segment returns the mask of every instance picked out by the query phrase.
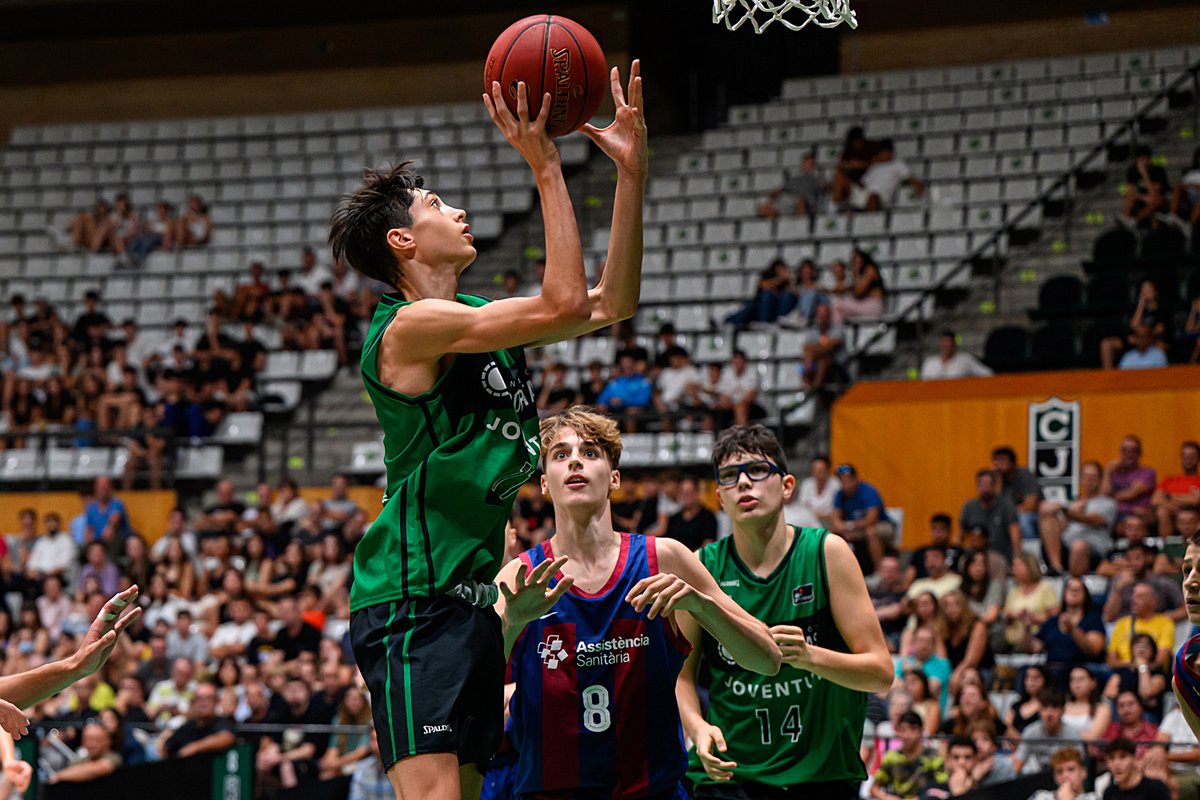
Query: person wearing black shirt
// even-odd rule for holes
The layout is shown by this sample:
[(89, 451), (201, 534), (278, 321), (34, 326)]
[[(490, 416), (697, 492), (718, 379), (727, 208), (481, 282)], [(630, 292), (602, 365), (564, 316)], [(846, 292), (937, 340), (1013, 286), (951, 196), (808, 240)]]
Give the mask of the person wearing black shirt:
[(1135, 149), (1134, 164), (1127, 170), (1123, 187), (1124, 199), (1122, 218), (1128, 223), (1134, 223), (1141, 226), (1157, 224), (1155, 214), (1168, 211), (1171, 189), (1168, 174), (1163, 167), (1151, 163), (1151, 151), (1148, 146), (1140, 145)]
[(555, 364), (543, 371), (543, 381), (542, 386), (538, 388), (536, 403), (538, 411), (546, 415), (560, 413), (576, 402), (578, 393), (566, 385), (566, 366), (562, 364)]
[(594, 406), (607, 383), (603, 372), (604, 364), (596, 359), (587, 364), (588, 374), (579, 387), (579, 402), (583, 405)]
[(715, 515), (700, 504), (698, 483), (694, 478), (686, 477), (679, 482), (679, 496), (682, 509), (668, 519), (665, 536), (680, 541), (693, 551), (716, 540), (717, 534), (717, 521)]
[[(257, 760), (261, 776), (269, 783), (277, 783), (282, 770), (294, 770), (295, 784), (303, 785), (315, 780), (317, 776), (317, 759), (324, 753), (329, 739), (329, 733), (305, 732), (298, 726), (270, 736), (271, 742), (260, 749)], [(298, 677), (291, 677), (282, 691), (283, 705), (274, 704), (267, 718), (269, 723), (292, 726), (318, 725), (327, 723), (312, 706), (310, 686)]]
[(236, 525), (246, 510), (246, 504), (235, 496), (232, 481), (222, 480), (216, 485), (216, 500), (214, 504), (204, 509), (203, 518), (196, 523), (196, 531), (201, 535), (234, 535), (237, 531)]
[(290, 596), (282, 596), (276, 604), (276, 616), (284, 624), (277, 633), (273, 645), (274, 649), (284, 652), (284, 661), (290, 661), (299, 657), (301, 651), (309, 651), (315, 654), (320, 650), (321, 632), (304, 622), (301, 617), (295, 598)]
[(961, 548), (950, 546), (953, 520), (949, 515), (944, 513), (937, 513), (932, 516), (930, 523), (930, 544), (916, 549), (911, 556), (904, 577), (904, 588), (910, 586), (915, 580), (928, 577), (928, 571), (925, 565), (925, 552), (934, 548), (945, 552), (947, 567), (950, 571), (958, 571), (957, 564), (962, 552)]
[(103, 312), (98, 310), (100, 295), (94, 290), (89, 290), (84, 294), (85, 310), (76, 321), (71, 332), (71, 338), (78, 342), (85, 349), (94, 344), (102, 344), (108, 329), (111, 325), (111, 319)]
[(201, 753), (219, 751), (231, 747), (235, 741), (233, 721), (216, 716), (217, 689), (213, 683), (204, 682), (197, 685), (188, 709), (188, 720), (173, 733), (163, 744), (163, 758), (186, 757)]
[(1112, 776), (1112, 782), (1103, 795), (1103, 800), (1168, 800), (1172, 796), (1166, 785), (1158, 780), (1144, 777), (1135, 756), (1135, 745), (1126, 738), (1117, 738), (1104, 747), (1108, 766)]

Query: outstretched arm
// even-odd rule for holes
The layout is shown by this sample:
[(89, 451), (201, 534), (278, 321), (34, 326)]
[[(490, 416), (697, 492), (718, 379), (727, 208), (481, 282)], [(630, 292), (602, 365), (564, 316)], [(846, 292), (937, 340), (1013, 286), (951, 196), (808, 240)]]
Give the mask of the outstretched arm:
[(120, 634), (143, 611), (136, 603), (139, 587), (133, 586), (109, 599), (87, 633), (79, 650), (68, 658), (48, 663), (30, 671), (0, 678), (0, 697), (18, 708), (27, 708), (57, 693), (73, 683), (98, 671), (107, 660)]
[(546, 560), (531, 570), (525, 562), (518, 557), (506, 564), (497, 577), (496, 582), (500, 590), (500, 595), (494, 607), (501, 619), (506, 659), (510, 656), (512, 649), (527, 624), (549, 612), (558, 600), (573, 584), (573, 578), (567, 575), (551, 589), (549, 582), (568, 561), (567, 557), (561, 556), (553, 560)]
[(610, 74), (611, 89), (616, 108), (614, 122), (602, 130), (588, 124), (582, 129), (616, 165), (617, 182), (608, 248), (603, 273), (596, 287), (588, 292), (590, 315), (565, 336), (547, 337), (536, 344), (547, 344), (587, 333), (633, 316), (638, 304), (643, 253), (643, 210), (648, 158), (640, 62), (634, 59), (631, 66), (628, 91), (623, 90), (618, 69), (614, 67)]

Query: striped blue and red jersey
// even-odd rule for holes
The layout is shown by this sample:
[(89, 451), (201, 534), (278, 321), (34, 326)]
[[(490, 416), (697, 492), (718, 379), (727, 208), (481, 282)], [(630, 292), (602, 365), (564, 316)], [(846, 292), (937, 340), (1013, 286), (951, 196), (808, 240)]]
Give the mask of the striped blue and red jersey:
[[(628, 592), (640, 580), (658, 574), (655, 540), (641, 535), (622, 533), (619, 557), (610, 579), (593, 595), (573, 586), (546, 615), (528, 625), (512, 649), (509, 666), (517, 687), (512, 702), (512, 740), (518, 755), (517, 793), (526, 798), (640, 798), (675, 797), (687, 766), (674, 684), (691, 645), (662, 616), (651, 620), (624, 600)], [(532, 568), (554, 556), (550, 540), (519, 556)]]
[(1192, 661), (1200, 648), (1200, 633), (1190, 637), (1176, 654), (1172, 679), (1178, 694), (1188, 706), (1194, 716), (1200, 717), (1200, 674), (1193, 665)]

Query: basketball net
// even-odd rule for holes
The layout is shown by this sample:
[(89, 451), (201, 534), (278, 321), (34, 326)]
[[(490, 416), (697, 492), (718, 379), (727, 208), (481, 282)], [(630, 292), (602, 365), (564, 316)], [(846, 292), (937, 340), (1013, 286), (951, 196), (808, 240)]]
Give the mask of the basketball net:
[[(855, 12), (851, 9), (849, 0), (713, 0), (713, 23), (719, 24), (723, 23), (728, 30), (735, 30), (750, 21), (756, 33), (760, 33), (776, 20), (793, 31), (799, 30), (811, 23), (824, 28), (832, 28), (844, 23), (853, 28), (857, 27)], [(789, 20), (788, 12), (794, 12)]]

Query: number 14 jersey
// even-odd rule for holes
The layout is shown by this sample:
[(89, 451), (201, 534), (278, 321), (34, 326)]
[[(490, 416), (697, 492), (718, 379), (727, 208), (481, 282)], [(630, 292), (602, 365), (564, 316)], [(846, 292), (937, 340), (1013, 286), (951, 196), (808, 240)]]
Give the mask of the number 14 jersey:
[[(636, 582), (659, 573), (654, 539), (622, 532), (619, 557), (609, 581), (594, 595), (573, 586), (545, 617), (528, 624), (512, 650), (509, 669), (517, 687), (512, 702), (512, 742), (518, 754), (517, 791), (520, 795), (583, 798), (640, 798), (673, 793), (687, 767), (674, 685), (690, 646), (661, 616), (651, 620), (624, 600)], [(554, 556), (550, 540), (519, 556), (532, 568)]]

